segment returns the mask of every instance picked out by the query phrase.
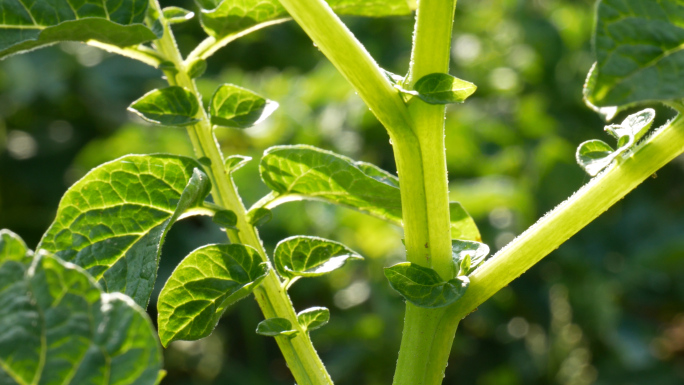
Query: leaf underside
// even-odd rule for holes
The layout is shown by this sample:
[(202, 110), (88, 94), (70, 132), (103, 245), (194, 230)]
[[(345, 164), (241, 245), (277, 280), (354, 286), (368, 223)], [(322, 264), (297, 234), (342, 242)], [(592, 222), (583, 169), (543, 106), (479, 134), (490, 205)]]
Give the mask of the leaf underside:
[(292, 336), (297, 333), (297, 330), (293, 329), (292, 324), (288, 319), (282, 318), (270, 318), (260, 322), (257, 326), (256, 333), (263, 336), (268, 336), (272, 337), (281, 336)]
[(445, 73), (434, 73), (425, 76), (418, 80), (414, 87), (418, 97), (425, 102), (431, 104), (440, 104), (461, 103), (475, 92), (477, 87), (472, 83), (460, 79)]
[(305, 330), (310, 331), (317, 329), (323, 326), (329, 322), (330, 316), (330, 312), (328, 308), (322, 307), (313, 307), (300, 312), (297, 316), (298, 323), (302, 326)]
[(469, 284), (468, 278), (464, 276), (458, 277), (445, 282), (435, 270), (408, 262), (404, 262), (384, 269), (384, 273), (389, 281), (391, 287), (406, 299), (406, 300), (419, 307), (428, 308), (437, 308), (447, 306), (459, 299), (465, 292)]
[(56, 218), (37, 247), (54, 254), (58, 257), (81, 266), (97, 279), (107, 292), (122, 292), (130, 296), (143, 308), (147, 306), (156, 278), (159, 255), (165, 234), (182, 213), (191, 208), (201, 205), (210, 188), (208, 179), (197, 162), (190, 158), (168, 155), (130, 155), (102, 165), (92, 170), (65, 193), (58, 208)]
[(306, 236), (294, 236), (281, 241), (276, 247), (274, 254), (274, 264), (277, 272), (284, 278), (309, 277), (319, 276), (328, 273), (341, 267), (349, 260), (358, 260), (363, 259), (360, 255), (340, 243), (316, 237)]
[(200, 121), (196, 117), (200, 107), (199, 101), (194, 93), (180, 86), (165, 87), (167, 88), (157, 89), (149, 92), (131, 104), (129, 110), (137, 114), (145, 120), (152, 123), (169, 126), (185, 126), (194, 124)]

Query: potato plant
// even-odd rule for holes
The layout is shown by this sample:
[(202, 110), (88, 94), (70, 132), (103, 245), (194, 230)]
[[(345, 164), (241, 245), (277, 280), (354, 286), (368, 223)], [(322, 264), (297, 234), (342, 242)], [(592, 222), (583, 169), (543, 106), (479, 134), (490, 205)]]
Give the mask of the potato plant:
[[(558, 247), (684, 150), (684, 126), (679, 116), (654, 129), (655, 110), (646, 108), (604, 128), (616, 144), (597, 139), (579, 144), (576, 155), (578, 163), (593, 179), (493, 256), (463, 205), (449, 201), (444, 134), (445, 105), (462, 103), (476, 91), (476, 85), (449, 74), (450, 49), (456, 0), (197, 0), (199, 20), (208, 37), (184, 58), (178, 49), (172, 27), (193, 20), (194, 12), (173, 6), (163, 8), (157, 0), (82, 1), (66, 0), (1, 0), (0, 59), (63, 41), (77, 41), (157, 67), (168, 82), (168, 87), (153, 90), (132, 103), (128, 109), (152, 124), (185, 128), (195, 152), (194, 158), (171, 154), (128, 155), (96, 167), (64, 193), (53, 222), (33, 252), (9, 229), (0, 232), (0, 384), (157, 384), (163, 377), (162, 348), (177, 340), (198, 340), (211, 334), (229, 305), (253, 295), (265, 319), (254, 327), (259, 335), (274, 337), (298, 385), (334, 383), (313, 346), (308, 333), (327, 324), (331, 312), (322, 306), (296, 311), (287, 290), (299, 280), (323, 275), (364, 257), (337, 241), (303, 235), (291, 236), (279, 242), (271, 256), (266, 253), (257, 228), (273, 216), (272, 208), (297, 200), (315, 200), (351, 208), (402, 227), (407, 260), (384, 269), (389, 285), (407, 301), (404, 328), (394, 380), (394, 385), (441, 384), (457, 326), (466, 315)], [(223, 84), (210, 95), (201, 95), (194, 80), (204, 74), (207, 59), (231, 42), (254, 31), (294, 19), (355, 90), (385, 128), (393, 146), (398, 176), (367, 163), (306, 145), (271, 147), (259, 161), (260, 176), (271, 192), (246, 209), (231, 175), (251, 159), (238, 154), (223, 155), (213, 134), (216, 127), (244, 129), (266, 120), (279, 104), (239, 85)], [(618, 113), (645, 103), (660, 102), (682, 113), (684, 92), (679, 75), (684, 34), (676, 19), (684, 16), (684, 4), (677, 0), (600, 0), (597, 9), (595, 35), (596, 63), (587, 77), (584, 96), (587, 105), (610, 122)], [(383, 71), (337, 15), (382, 17), (412, 14), (417, 15), (409, 71), (405, 76)], [(163, 286), (158, 299), (157, 331), (145, 311), (152, 295), (164, 238), (176, 221), (195, 215), (207, 216), (227, 233), (226, 243), (203, 245), (183, 259)]]

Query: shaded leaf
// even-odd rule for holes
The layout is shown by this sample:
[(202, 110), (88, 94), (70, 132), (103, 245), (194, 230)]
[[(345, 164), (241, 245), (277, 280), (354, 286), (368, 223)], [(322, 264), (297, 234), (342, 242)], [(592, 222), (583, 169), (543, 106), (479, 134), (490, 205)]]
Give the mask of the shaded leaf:
[(299, 324), (307, 331), (311, 331), (319, 328), (323, 326), (329, 322), (330, 316), (330, 312), (327, 308), (323, 307), (313, 307), (298, 313), (297, 318)]
[(250, 224), (256, 227), (260, 226), (268, 222), (272, 219), (272, 210), (265, 208), (257, 208), (257, 209), (248, 213), (248, 217)]
[(292, 324), (290, 321), (284, 318), (271, 318), (263, 321), (258, 324), (256, 331), (257, 334), (265, 336), (269, 336), (273, 337), (278, 336), (292, 336), (297, 333), (297, 330), (293, 329)]
[(211, 187), (208, 178), (200, 169), (200, 165), (193, 159), (169, 155), (130, 155), (102, 165), (92, 170), (65, 193), (58, 208), (56, 218), (37, 247), (49, 251), (65, 261), (72, 262), (86, 269), (109, 292), (123, 292), (132, 297), (139, 305), (146, 307), (156, 279), (158, 260), (164, 238), (171, 225), (186, 211), (201, 206)]
[(576, 159), (579, 165), (591, 176), (596, 176), (599, 172), (605, 168), (615, 159), (614, 150), (606, 143), (600, 140), (590, 140), (582, 143), (579, 146), (576, 153)]
[(363, 258), (357, 253), (340, 243), (316, 237), (306, 236), (294, 236), (283, 240), (277, 244), (274, 254), (274, 263), (276, 270), (282, 277), (290, 279), (301, 277), (313, 277), (322, 275), (328, 273), (341, 267), (349, 260), (362, 260)]
[(458, 275), (468, 275), (480, 266), (485, 260), (490, 251), (489, 246), (483, 243), (465, 240), (452, 240), (452, 254), (457, 270), (460, 266), (460, 271)]
[(203, 75), (207, 68), (207, 63), (205, 59), (197, 58), (188, 64), (187, 68), (188, 76), (192, 79), (197, 78)]
[(389, 281), (391, 287), (407, 300), (418, 307), (429, 308), (437, 308), (447, 306), (459, 299), (465, 292), (469, 284), (468, 278), (464, 276), (457, 277), (446, 282), (441, 278), (437, 272), (432, 269), (408, 262), (404, 262), (384, 269), (384, 273)]
[(233, 211), (227, 210), (220, 210), (215, 213), (212, 218), (212, 221), (222, 227), (227, 228), (235, 229), (237, 224), (237, 215)]
[(172, 86), (166, 88), (153, 90), (134, 102), (128, 109), (137, 114), (147, 121), (152, 123), (170, 126), (185, 126), (194, 124), (200, 121), (195, 117), (199, 111), (199, 102), (195, 94), (185, 88), (178, 86)]
[(402, 92), (414, 95), (418, 97), (425, 102), (431, 104), (439, 104), (462, 103), (467, 98), (474, 93), (477, 88), (474, 84), (460, 79), (445, 73), (434, 73), (425, 76), (418, 80), (414, 87), (414, 91), (409, 91), (399, 88)]
[(166, 283), (160, 294), (158, 304), (158, 319), (159, 335), (162, 343), (165, 347), (173, 340), (195, 340), (208, 336), (214, 329), (227, 307), (250, 294), (261, 282), (269, 271), (268, 265), (261, 257), (257, 251), (251, 247), (239, 244), (228, 245), (208, 245), (191, 252), (176, 268)]
[[(119, 293), (110, 294), (102, 293), (96, 282), (80, 268), (47, 255), (37, 255), (34, 260), (19, 237), (3, 229), (0, 233), (0, 361), (0, 384), (109, 384), (154, 385), (162, 368), (161, 348), (156, 339), (154, 328), (146, 313), (128, 297)], [(22, 248), (26, 254), (19, 257)]]
[(128, 0), (112, 1), (92, 0), (36, 1), (4, 0), (0, 5), (0, 58), (63, 41), (72, 41), (85, 42), (93, 40), (122, 47), (134, 45), (159, 38), (154, 32), (143, 24), (149, 0)]
[[(271, 208), (285, 202), (304, 199), (323, 201), (348, 207), (402, 226), (402, 213), (399, 181), (397, 177), (371, 164), (357, 161), (328, 151), (305, 145), (295, 146), (275, 146), (266, 150), (260, 164), (260, 174), (266, 185), (273, 190), (273, 197), (264, 207)], [(475, 223), (461, 205), (456, 202), (451, 202), (452, 238), (479, 240), (480, 236)]]
[(248, 128), (261, 122), (273, 113), (278, 107), (278, 103), (266, 99), (251, 91), (241, 87), (229, 84), (223, 84), (217, 89), (212, 97), (209, 108), (211, 123), (220, 126), (238, 128)]
[(169, 23), (174, 24), (182, 23), (191, 20), (194, 16), (194, 12), (188, 10), (180, 7), (174, 6), (165, 7), (162, 11), (164, 17)]

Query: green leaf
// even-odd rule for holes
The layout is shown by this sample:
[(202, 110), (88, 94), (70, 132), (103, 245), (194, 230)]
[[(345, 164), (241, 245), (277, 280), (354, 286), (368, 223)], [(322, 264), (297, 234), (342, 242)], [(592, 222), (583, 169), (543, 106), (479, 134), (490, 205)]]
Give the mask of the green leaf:
[(66, 192), (59, 205), (56, 218), (37, 247), (52, 253), (66, 261), (72, 262), (86, 269), (109, 292), (123, 292), (132, 297), (139, 305), (146, 307), (156, 279), (159, 256), (164, 238), (169, 228), (183, 213), (201, 205), (211, 187), (207, 176), (200, 170), (201, 166), (193, 159), (169, 155), (129, 155), (95, 168)]
[(142, 117), (146, 121), (157, 124), (169, 126), (185, 126), (194, 124), (200, 121), (195, 117), (199, 111), (199, 101), (194, 93), (180, 86), (173, 86), (165, 88), (153, 90), (134, 102), (128, 109)]
[(447, 306), (459, 299), (465, 292), (469, 284), (468, 278), (464, 276), (460, 276), (445, 282), (435, 270), (408, 262), (404, 262), (384, 269), (384, 273), (389, 281), (391, 287), (407, 300), (418, 307), (429, 308), (437, 308)]
[(207, 63), (205, 59), (197, 58), (188, 64), (187, 68), (188, 76), (192, 79), (198, 78), (204, 74), (207, 68)]
[(127, 0), (113, 1), (91, 0), (37, 1), (3, 0), (0, 4), (0, 58), (64, 41), (86, 42), (92, 40), (121, 47), (130, 46), (157, 39), (157, 35), (143, 24), (149, 0)]
[(290, 321), (284, 318), (271, 318), (263, 321), (258, 324), (256, 331), (257, 334), (264, 336), (276, 337), (277, 336), (294, 336), (297, 332), (297, 330), (293, 329), (292, 324)]
[[(96, 282), (80, 268), (50, 256), (38, 254), (33, 261), (22, 240), (4, 229), (0, 234), (0, 322), (0, 384), (109, 384), (154, 385), (162, 368), (161, 348), (156, 339), (154, 328), (146, 313), (128, 297), (119, 293), (110, 294), (102, 293)], [(26, 253), (20, 257), (21, 249)]]
[[(212, 36), (218, 38), (229, 35), (237, 35), (250, 30), (254, 30), (268, 26), (279, 20), (287, 19), (289, 16), (278, 0), (195, 0), (202, 9), (201, 16), (202, 25), (207, 33)], [(327, 0), (328, 4), (340, 15), (377, 17), (403, 15), (409, 15), (413, 9), (406, 0)]]
[(248, 156), (238, 155), (231, 155), (225, 159), (225, 167), (228, 173), (231, 173), (239, 169), (248, 163), (252, 158)]
[(238, 221), (237, 216), (233, 211), (227, 210), (220, 210), (215, 213), (212, 218), (212, 221), (222, 227), (227, 228), (235, 229)]
[(489, 246), (483, 243), (464, 240), (452, 240), (452, 255), (457, 269), (461, 266), (461, 270), (458, 275), (469, 275), (483, 263), (490, 250)]
[(300, 312), (297, 316), (298, 323), (307, 331), (311, 331), (319, 328), (323, 326), (329, 322), (330, 316), (330, 312), (328, 308), (322, 307), (313, 307)]
[(590, 140), (582, 143), (579, 146), (576, 153), (576, 159), (579, 165), (591, 176), (596, 176), (599, 172), (607, 167), (615, 158), (614, 150), (606, 143), (600, 140)]
[(472, 83), (459, 79), (451, 75), (444, 73), (434, 73), (425, 76), (418, 80), (414, 87), (415, 91), (408, 91), (399, 89), (403, 92), (415, 95), (425, 102), (431, 104), (440, 104), (461, 103), (465, 101), (468, 97), (474, 93), (477, 87)]
[(249, 221), (252, 226), (258, 227), (270, 221), (273, 215), (271, 210), (266, 208), (257, 208), (257, 209), (248, 213), (248, 217)]
[(164, 347), (174, 340), (195, 340), (208, 336), (214, 329), (227, 307), (250, 294), (261, 282), (269, 271), (268, 263), (263, 261), (258, 252), (251, 247), (239, 244), (228, 245), (208, 245), (191, 252), (178, 266), (171, 275), (160, 294), (158, 304), (158, 314), (159, 336)]
[(212, 97), (209, 108), (209, 112), (211, 117), (211, 123), (220, 126), (236, 128), (248, 128), (261, 122), (273, 113), (278, 107), (278, 103), (273, 101), (268, 100), (253, 92), (244, 88), (230, 84), (223, 84), (217, 89)]
[(185, 9), (180, 7), (174, 6), (169, 6), (162, 10), (164, 18), (171, 24), (176, 24), (185, 22), (191, 20), (194, 16), (194, 12)]
[(630, 115), (619, 125), (609, 125), (605, 127), (605, 131), (606, 131), (618, 140), (618, 147), (630, 146), (642, 138), (650, 128), (655, 117), (655, 110), (648, 108), (634, 114)]
[(322, 275), (328, 273), (341, 267), (349, 260), (362, 260), (363, 258), (357, 253), (340, 243), (316, 237), (306, 236), (294, 236), (283, 240), (277, 244), (274, 254), (274, 264), (277, 272), (283, 277), (289, 279), (294, 279), (300, 277), (313, 277)]
[(595, 83), (588, 93), (588, 102), (598, 106), (618, 106), (647, 101), (663, 101), (678, 100), (684, 98), (684, 79), (678, 74), (684, 70), (684, 29), (682, 22), (684, 15), (684, 3), (678, 0), (603, 0), (598, 3), (594, 43), (597, 59)]
[[(269, 148), (265, 153), (260, 163), (260, 172), (262, 179), (268, 187), (272, 189), (274, 198), (264, 206), (269, 209), (289, 201), (305, 199), (323, 201), (351, 208), (401, 226), (402, 222), (402, 213), (399, 181), (397, 177), (369, 163), (356, 161), (334, 153), (306, 145), (278, 146)], [(452, 223), (452, 238), (476, 240), (480, 240), (480, 234), (473, 220), (458, 202), (452, 202), (450, 207)]]

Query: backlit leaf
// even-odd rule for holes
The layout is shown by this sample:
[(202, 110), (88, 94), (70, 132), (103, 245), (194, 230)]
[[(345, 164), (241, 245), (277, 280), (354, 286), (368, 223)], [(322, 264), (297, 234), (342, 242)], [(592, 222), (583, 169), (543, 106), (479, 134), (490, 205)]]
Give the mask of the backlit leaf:
[(201, 166), (193, 159), (169, 155), (129, 155), (95, 168), (68, 190), (63, 197), (58, 208), (56, 219), (43, 237), (38, 247), (54, 254), (63, 260), (75, 263), (88, 271), (109, 292), (123, 292), (132, 297), (139, 305), (146, 307), (156, 279), (159, 255), (166, 232), (181, 214), (195, 207), (201, 206), (211, 187), (207, 176), (200, 170)]
[[(490, 250), (489, 246), (483, 243), (464, 240), (452, 240), (452, 254), (456, 268), (463, 267), (458, 275), (469, 275), (483, 263)], [(467, 264), (463, 265), (462, 262), (467, 260)]]
[(191, 20), (194, 16), (194, 12), (185, 9), (180, 7), (174, 6), (170, 6), (163, 9), (163, 16), (169, 23), (174, 24), (182, 23), (186, 21)]
[(391, 287), (407, 300), (418, 307), (429, 308), (437, 308), (449, 305), (459, 299), (465, 292), (469, 284), (468, 278), (464, 276), (460, 276), (445, 282), (435, 270), (408, 262), (404, 262), (384, 269), (384, 273), (389, 281)]
[(173, 340), (195, 340), (208, 336), (214, 329), (227, 307), (250, 294), (261, 283), (270, 269), (255, 249), (241, 244), (230, 244), (228, 245), (210, 245), (199, 248), (188, 255), (173, 272), (161, 292), (158, 303), (158, 317), (159, 335), (162, 343), (165, 347)]
[(317, 329), (327, 324), (330, 318), (330, 312), (327, 308), (323, 307), (313, 307), (300, 312), (297, 316), (298, 323), (302, 326), (305, 330), (310, 331)]
[(292, 323), (288, 320), (284, 318), (271, 318), (263, 321), (258, 324), (256, 331), (257, 334), (264, 336), (269, 336), (273, 337), (280, 336), (292, 336), (298, 332), (292, 327)]
[(282, 277), (291, 279), (299, 277), (313, 277), (323, 275), (341, 267), (349, 260), (359, 260), (363, 259), (360, 255), (340, 243), (316, 237), (304, 236), (294, 236), (281, 241), (276, 247), (274, 254), (274, 263), (276, 270)]
[(195, 117), (199, 111), (199, 102), (195, 94), (185, 88), (178, 86), (172, 86), (166, 88), (153, 90), (131, 104), (129, 110), (136, 113), (144, 119), (152, 123), (170, 126), (185, 126), (193, 124), (200, 120)]
[(599, 172), (605, 168), (615, 159), (614, 150), (606, 143), (600, 140), (590, 140), (580, 144), (576, 153), (576, 159), (579, 165), (591, 176), (596, 176)]
[(253, 92), (238, 86), (227, 84), (223, 84), (217, 89), (212, 97), (209, 108), (209, 112), (211, 117), (211, 123), (220, 126), (238, 128), (248, 128), (261, 122), (273, 113), (278, 107), (278, 103), (268, 100)]
[(414, 87), (414, 91), (409, 91), (401, 90), (403, 92), (415, 95), (425, 102), (431, 104), (440, 104), (461, 103), (476, 91), (477, 87), (472, 83), (459, 79), (451, 75), (444, 73), (434, 73), (425, 76), (418, 80)]

